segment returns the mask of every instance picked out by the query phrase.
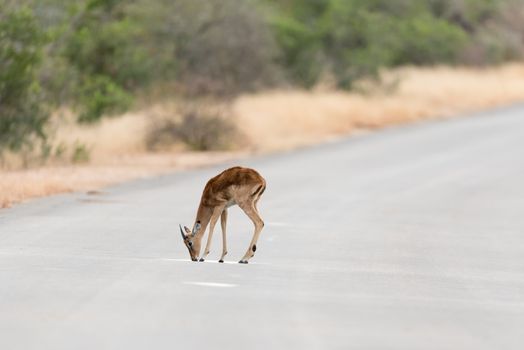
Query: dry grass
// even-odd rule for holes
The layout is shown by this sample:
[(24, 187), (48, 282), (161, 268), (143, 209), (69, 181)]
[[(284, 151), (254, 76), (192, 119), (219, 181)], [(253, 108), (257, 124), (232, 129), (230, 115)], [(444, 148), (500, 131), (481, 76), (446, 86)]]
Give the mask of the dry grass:
[(238, 152), (185, 152), (176, 154), (138, 154), (130, 155), (117, 159), (113, 159), (112, 163), (105, 164), (91, 164), (80, 166), (62, 166), (44, 167), (28, 170), (8, 171), (0, 172), (0, 208), (10, 207), (14, 203), (20, 202), (29, 198), (40, 197), (58, 193), (77, 191), (92, 191), (108, 185), (128, 180), (163, 174), (176, 171), (220, 163), (245, 156), (246, 155)]
[(146, 153), (146, 143), (149, 127), (160, 118), (172, 118), (176, 113), (176, 106), (173, 102), (163, 103), (88, 127), (81, 127), (72, 122), (70, 118), (56, 118), (54, 143), (70, 147), (76, 143), (85, 144), (91, 153), (91, 163), (81, 166), (58, 165), (26, 170), (10, 171), (0, 170), (0, 207), (5, 207), (28, 198), (48, 195), (61, 192), (93, 190), (113, 183), (219, 162), (246, 155), (251, 152), (267, 152), (283, 150), (323, 141), (360, 130), (377, 128), (424, 119), (446, 117), (467, 112), (524, 101), (524, 64), (510, 64), (499, 68), (479, 69), (451, 68), (406, 68), (384, 73), (383, 80), (389, 85), (398, 80), (398, 87), (389, 93), (385, 93), (383, 86), (379, 87), (370, 82), (362, 82), (361, 87), (369, 92), (365, 94), (320, 90), (311, 92), (301, 91), (276, 91), (244, 96), (237, 99), (232, 106), (233, 116), (239, 128), (246, 136), (250, 146), (241, 152), (217, 153), (201, 153), (189, 152), (176, 145), (167, 153)]
[(329, 138), (347, 134), (360, 129), (373, 129), (422, 119), (445, 117), (467, 112), (524, 101), (524, 64), (513, 64), (498, 68), (482, 69), (448, 68), (406, 68), (384, 74), (384, 81), (389, 82), (399, 79), (399, 84), (392, 94), (385, 94), (371, 86), (372, 93), (365, 94), (325, 91), (306, 92), (302, 91), (279, 91), (245, 96), (237, 100), (234, 107), (238, 120), (238, 124), (258, 151), (275, 151), (323, 141)]
[(112, 118), (104, 119), (99, 123), (91, 125), (79, 125), (74, 122), (73, 118), (69, 116), (54, 118), (54, 125), (52, 125), (53, 141), (55, 145), (62, 144), (69, 148), (78, 143), (83, 144), (87, 147), (90, 153), (92, 161), (96, 164), (103, 163), (115, 157), (146, 152), (145, 141), (146, 133), (151, 112), (147, 113), (131, 112), (117, 118)]

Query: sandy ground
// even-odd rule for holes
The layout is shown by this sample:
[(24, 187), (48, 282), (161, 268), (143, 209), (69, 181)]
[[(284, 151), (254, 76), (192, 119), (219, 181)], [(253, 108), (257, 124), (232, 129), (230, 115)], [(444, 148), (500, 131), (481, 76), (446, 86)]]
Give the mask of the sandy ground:
[(145, 140), (152, 124), (160, 118), (169, 118), (176, 114), (176, 102), (158, 103), (150, 107), (128, 113), (120, 117), (108, 119), (89, 127), (80, 127), (64, 118), (58, 119), (53, 128), (56, 143), (63, 144), (70, 148), (75, 144), (83, 144), (89, 149), (91, 161), (83, 165), (73, 165), (61, 164), (24, 170), (0, 170), (0, 207), (6, 207), (29, 198), (64, 192), (94, 190), (113, 183), (195, 167), (218, 163), (252, 154), (282, 151), (388, 126), (429, 119), (445, 118), (524, 101), (524, 63), (483, 69), (438, 67), (434, 68), (404, 68), (383, 73), (382, 85), (366, 81), (360, 84), (360, 93), (335, 91), (320, 87), (312, 91), (283, 90), (266, 92), (242, 96), (233, 102), (231, 116), (247, 141), (247, 145), (231, 152), (194, 153), (175, 147), (168, 152), (160, 153), (148, 152)]

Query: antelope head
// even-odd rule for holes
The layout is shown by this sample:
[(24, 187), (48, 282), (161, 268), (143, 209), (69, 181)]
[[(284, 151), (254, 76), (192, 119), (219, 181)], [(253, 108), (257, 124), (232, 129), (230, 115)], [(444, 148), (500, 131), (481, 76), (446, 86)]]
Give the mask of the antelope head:
[(191, 230), (184, 225), (184, 229), (180, 224), (180, 232), (183, 239), (185, 245), (189, 252), (192, 261), (198, 261), (198, 257), (200, 253), (201, 243), (201, 239), (196, 239), (196, 235), (202, 226), (197, 222), (193, 228), (193, 230)]

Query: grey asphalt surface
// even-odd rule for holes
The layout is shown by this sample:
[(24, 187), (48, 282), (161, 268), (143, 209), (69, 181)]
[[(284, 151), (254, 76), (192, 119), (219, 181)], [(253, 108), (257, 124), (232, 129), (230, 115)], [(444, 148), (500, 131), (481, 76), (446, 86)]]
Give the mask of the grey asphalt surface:
[(191, 225), (203, 186), (210, 177), (231, 164), (115, 186), (96, 196), (79, 193), (50, 197), (0, 211), (0, 349), (420, 349), (524, 349), (524, 106), (516, 106), (465, 118), (399, 127), (286, 154), (237, 162), (242, 165), (255, 167), (267, 180), (268, 187), (258, 206), (266, 224), (259, 241), (257, 253), (248, 266), (238, 264), (252, 236), (252, 225), (236, 206), (230, 209), (227, 264), (216, 264), (221, 249), (220, 232), (216, 232), (209, 263), (192, 263), (178, 233), (178, 223)]

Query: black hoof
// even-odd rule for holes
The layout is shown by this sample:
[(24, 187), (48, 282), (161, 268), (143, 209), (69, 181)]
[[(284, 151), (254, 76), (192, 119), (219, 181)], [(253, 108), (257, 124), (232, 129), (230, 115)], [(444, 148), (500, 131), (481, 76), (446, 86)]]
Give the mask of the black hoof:
[(222, 260), (217, 261), (220, 263), (224, 263), (224, 260), (220, 259)]
[(238, 262), (241, 264), (248, 264), (248, 261), (246, 260), (242, 260)]
[(204, 262), (205, 261), (204, 258), (200, 258), (199, 262)]

